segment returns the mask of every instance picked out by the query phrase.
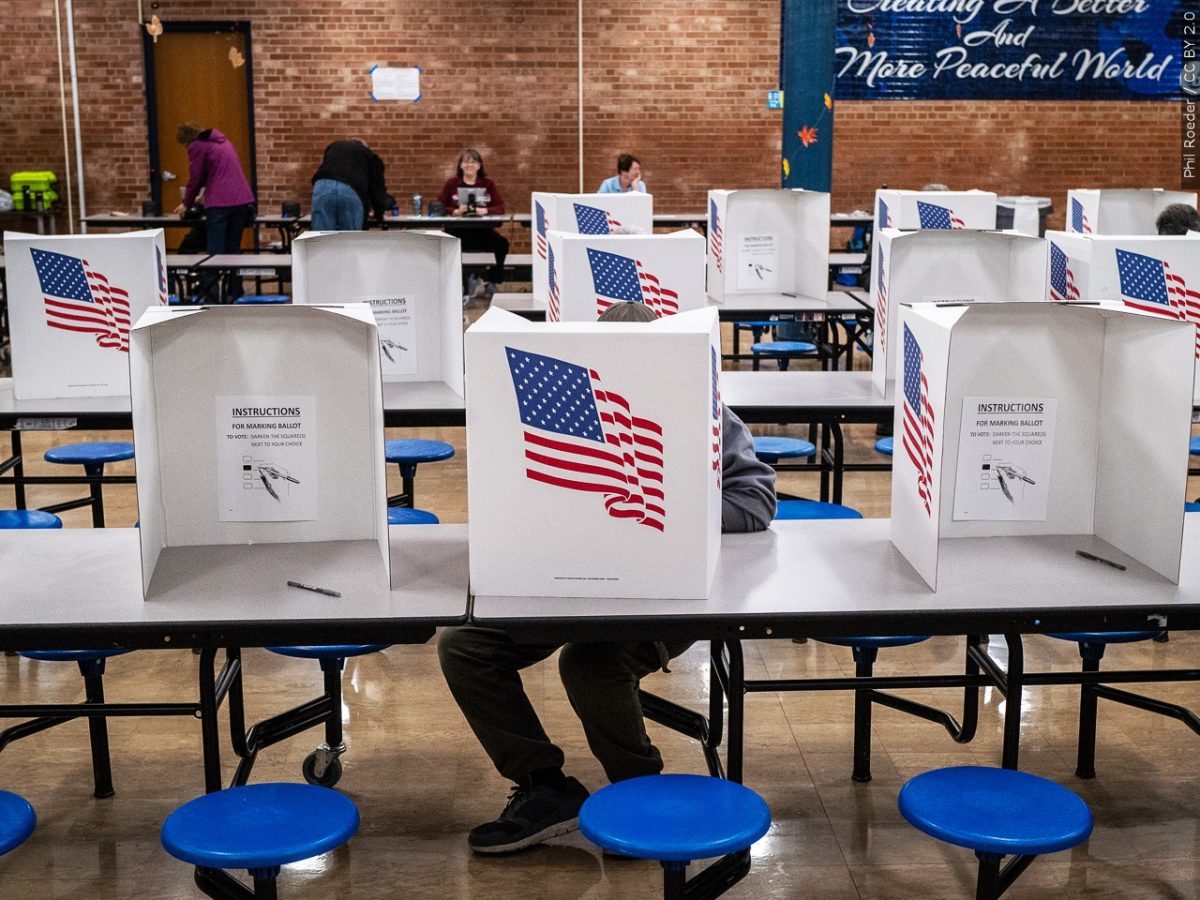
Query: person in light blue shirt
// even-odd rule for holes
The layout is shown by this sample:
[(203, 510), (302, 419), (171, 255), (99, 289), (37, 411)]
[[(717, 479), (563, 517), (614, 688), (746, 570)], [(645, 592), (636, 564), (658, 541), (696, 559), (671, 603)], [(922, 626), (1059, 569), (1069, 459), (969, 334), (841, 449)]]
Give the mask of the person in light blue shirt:
[(644, 183), (641, 179), (640, 162), (633, 154), (620, 154), (617, 160), (617, 174), (603, 181), (599, 188), (597, 193), (621, 193), (635, 191), (645, 193), (646, 189)]

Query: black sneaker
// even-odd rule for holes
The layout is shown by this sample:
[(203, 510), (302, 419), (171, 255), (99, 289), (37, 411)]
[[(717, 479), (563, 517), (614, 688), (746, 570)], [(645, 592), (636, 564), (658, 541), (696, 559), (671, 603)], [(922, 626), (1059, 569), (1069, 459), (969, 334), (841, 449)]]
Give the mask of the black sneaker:
[(476, 853), (495, 854), (513, 852), (533, 846), (551, 838), (572, 832), (578, 828), (578, 812), (590, 792), (574, 777), (567, 777), (565, 787), (561, 789), (545, 785), (514, 788), (505, 808), (496, 820), (472, 829), (468, 837), (468, 844)]

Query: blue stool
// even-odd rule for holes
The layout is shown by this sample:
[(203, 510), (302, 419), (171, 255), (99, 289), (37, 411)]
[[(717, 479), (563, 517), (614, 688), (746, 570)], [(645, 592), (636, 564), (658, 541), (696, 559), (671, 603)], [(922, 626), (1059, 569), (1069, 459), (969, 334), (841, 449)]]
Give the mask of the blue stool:
[[(1080, 701), (1076, 776), (1086, 779), (1095, 778), (1095, 758), (1098, 698), (1103, 698), (1122, 704), (1179, 720), (1200, 735), (1200, 717), (1186, 707), (1144, 696), (1103, 684), (1085, 681), (1080, 684)], [(1163, 632), (1159, 630), (1137, 630), (1118, 632), (1082, 632), (1052, 633), (1047, 636), (1077, 643), (1082, 661), (1082, 673), (1098, 672), (1107, 644), (1137, 642), (1157, 639)]]
[[(967, 766), (934, 770), (914, 777), (903, 786), (898, 797), (899, 812), (918, 830), (951, 844), (973, 850), (980, 862), (976, 900), (992, 900), (999, 897), (1038, 855), (1069, 849), (1085, 841), (1092, 831), (1092, 816), (1086, 803), (1071, 791), (1044, 778), (1009, 769)], [(1014, 857), (1002, 870), (1000, 864), (1004, 856)]]
[(0, 510), (0, 529), (62, 529), (62, 522), (59, 517), (51, 513), (40, 510)]
[(1189, 444), (1189, 455), (1200, 455), (1200, 435), (1196, 436), (1191, 436)]
[(425, 439), (392, 439), (385, 442), (385, 462), (398, 464), (402, 480), (402, 493), (388, 498), (388, 506), (414, 507), (414, 481), (417, 467), (420, 463), (439, 461), (453, 457), (455, 453), (454, 447), (445, 442)]
[(440, 524), (437, 516), (429, 511), (404, 507), (387, 507), (388, 526), (423, 524)]
[(816, 358), (817, 348), (815, 344), (804, 341), (768, 341), (751, 344), (751, 352), (756, 356), (752, 361), (752, 370), (759, 371), (760, 358), (768, 358), (776, 360), (779, 370), (787, 371), (791, 359)]
[(343, 768), (339, 757), (346, 752), (342, 723), (342, 672), (347, 658), (378, 652), (387, 648), (389, 644), (364, 645), (292, 646), (266, 647), (270, 652), (289, 657), (318, 660), (323, 676), (324, 693), (320, 696), (256, 724), (248, 730), (244, 731), (244, 710), (240, 693), (230, 697), (231, 731), (245, 734), (244, 746), (235, 745), (235, 750), (241, 758), (232, 783), (234, 787), (246, 784), (260, 751), (315, 726), (324, 724), (326, 738), (302, 763), (302, 775), (309, 784), (332, 787), (340, 780)]
[(883, 455), (889, 456), (893, 456), (894, 437), (890, 436), (880, 438), (875, 442), (874, 447), (875, 451)]
[[(161, 839), (164, 849), (173, 856), (196, 867), (195, 883), (207, 896), (217, 898), (253, 897), (274, 900), (277, 896), (276, 881), (282, 865), (315, 857), (344, 845), (357, 831), (360, 817), (354, 802), (338, 792), (312, 785), (270, 783), (230, 788), (196, 798), (171, 813), (162, 826)], [(223, 870), (233, 868), (246, 868), (254, 881), (253, 893)]]
[(852, 519), (859, 519), (863, 518), (860, 512), (850, 507), (826, 502), (804, 499), (782, 499), (777, 502), (777, 506), (774, 518), (778, 520)]
[(813, 458), (816, 454), (816, 447), (812, 442), (797, 438), (773, 436), (754, 436), (753, 441), (755, 455), (761, 461), (773, 466), (785, 459)]
[(105, 527), (101, 478), (107, 463), (134, 459), (134, 446), (126, 442), (86, 442), (61, 446), (46, 451), (43, 458), (50, 463), (68, 465), (82, 465), (90, 483), (90, 497), (44, 507), (45, 511), (54, 513), (90, 505), (92, 509), (93, 528)]
[[(110, 657), (131, 652), (124, 649), (107, 649), (103, 650), (28, 650), (19, 652), (20, 657), (47, 662), (75, 662), (84, 680), (85, 692), (85, 704), (101, 704), (105, 702), (103, 682), (106, 660)], [(98, 799), (108, 798), (114, 794), (109, 743), (106, 720), (104, 716), (88, 716), (88, 723), (94, 785), (94, 796)], [(12, 742), (71, 721), (76, 716), (45, 716), (16, 724), (0, 731), (0, 752)]]
[(0, 791), (0, 855), (6, 854), (24, 842), (34, 831), (36, 824), (36, 814), (29, 802), (19, 795), (6, 791)]
[(760, 342), (765, 331), (773, 328), (780, 323), (776, 320), (752, 320), (732, 322), (733, 352), (737, 356), (740, 352), (740, 345), (741, 331), (748, 328), (751, 333), (751, 344)]
[[(588, 797), (578, 813), (581, 834), (605, 850), (638, 858), (659, 860), (664, 870), (664, 899), (681, 900), (686, 896), (715, 898), (749, 873), (751, 846), (768, 831), (771, 821), (770, 811), (762, 798), (748, 788), (734, 782), (702, 775), (672, 774), (639, 777), (610, 784)], [(723, 857), (690, 880), (686, 876), (687, 865), (695, 859)]]
[(235, 304), (289, 304), (291, 301), (289, 295), (279, 294), (250, 294), (241, 296), (234, 300)]

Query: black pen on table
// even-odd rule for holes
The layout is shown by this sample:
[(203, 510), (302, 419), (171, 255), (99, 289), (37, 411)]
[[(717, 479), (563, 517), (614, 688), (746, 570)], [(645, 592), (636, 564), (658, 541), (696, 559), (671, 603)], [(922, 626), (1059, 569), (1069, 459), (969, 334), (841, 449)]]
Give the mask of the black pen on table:
[(1121, 571), (1127, 570), (1127, 566), (1123, 564), (1101, 557), (1078, 548), (1075, 552), (1080, 557), (1105, 564)]
[(341, 593), (337, 591), (310, 585), (296, 581), (288, 580), (287, 585), (293, 587), (310, 591), (335, 598), (341, 598)]

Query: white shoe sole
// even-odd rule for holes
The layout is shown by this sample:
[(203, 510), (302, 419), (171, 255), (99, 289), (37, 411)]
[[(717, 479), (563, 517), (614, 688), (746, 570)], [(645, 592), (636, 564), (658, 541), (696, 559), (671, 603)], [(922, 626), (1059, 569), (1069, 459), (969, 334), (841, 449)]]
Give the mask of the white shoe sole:
[(578, 816), (552, 825), (540, 831), (513, 842), (501, 845), (483, 846), (469, 845), (474, 852), (482, 854), (502, 854), (515, 852), (544, 842), (549, 839), (567, 834), (578, 830)]

